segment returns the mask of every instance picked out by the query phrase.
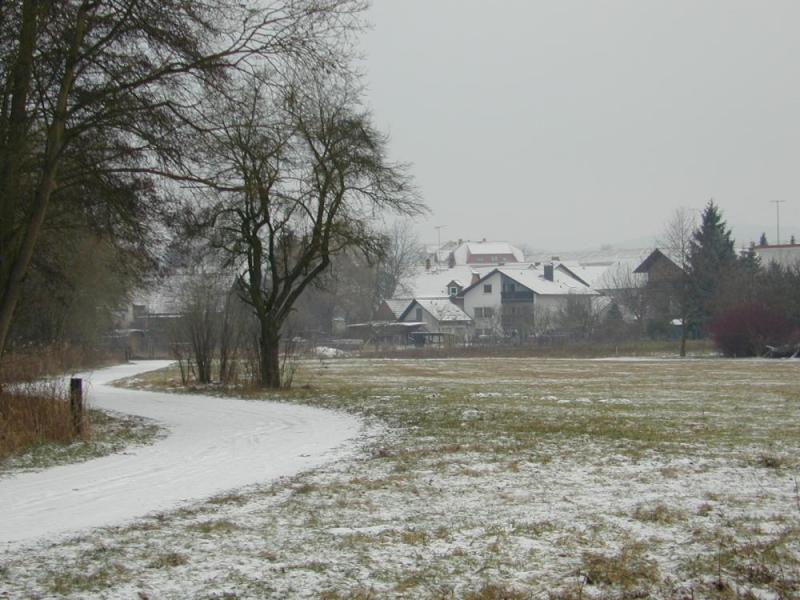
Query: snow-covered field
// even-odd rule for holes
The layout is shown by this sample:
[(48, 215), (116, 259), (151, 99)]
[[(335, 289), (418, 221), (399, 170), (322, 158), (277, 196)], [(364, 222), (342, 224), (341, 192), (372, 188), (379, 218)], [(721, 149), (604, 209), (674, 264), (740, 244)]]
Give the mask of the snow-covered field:
[[(640, 598), (794, 598), (800, 596), (800, 361), (659, 360), (621, 361), (517, 359), (400, 360), (346, 360), (304, 362), (296, 376), (297, 389), (276, 399), (352, 412), (372, 425), (356, 453), (298, 475), (229, 492), (116, 527), (88, 530), (74, 538), (26, 543), (0, 555), (0, 597), (215, 598), (303, 597)], [(171, 374), (140, 378), (136, 385), (172, 387)]]

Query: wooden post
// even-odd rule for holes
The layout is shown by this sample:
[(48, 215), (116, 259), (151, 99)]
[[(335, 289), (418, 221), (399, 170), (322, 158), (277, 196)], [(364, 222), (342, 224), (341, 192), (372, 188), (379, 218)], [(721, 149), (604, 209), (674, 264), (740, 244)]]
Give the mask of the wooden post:
[(70, 378), (70, 407), (72, 419), (73, 431), (74, 435), (81, 437), (85, 434), (84, 419), (84, 410), (82, 388), (82, 378)]

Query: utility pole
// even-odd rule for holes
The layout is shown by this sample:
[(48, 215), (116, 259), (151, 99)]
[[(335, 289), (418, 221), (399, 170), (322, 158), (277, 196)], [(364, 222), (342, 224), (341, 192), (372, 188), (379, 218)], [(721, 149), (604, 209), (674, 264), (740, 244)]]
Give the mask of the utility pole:
[(437, 265), (439, 262), (439, 255), (441, 247), (441, 229), (446, 226), (442, 225), (438, 225), (440, 226), (434, 226), (437, 231), (437, 244), (436, 259)]
[(777, 231), (776, 240), (776, 244), (780, 245), (780, 204), (785, 202), (785, 200), (774, 200), (769, 202), (776, 204), (776, 227)]

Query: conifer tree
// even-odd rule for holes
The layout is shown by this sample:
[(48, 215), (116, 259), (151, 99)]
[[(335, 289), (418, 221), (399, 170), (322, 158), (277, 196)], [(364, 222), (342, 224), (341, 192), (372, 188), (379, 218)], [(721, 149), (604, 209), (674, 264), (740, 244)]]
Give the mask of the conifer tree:
[(765, 233), (762, 232), (762, 233), (759, 240), (759, 246), (767, 246), (768, 244), (767, 238)]
[(716, 297), (722, 280), (736, 265), (736, 256), (730, 230), (722, 219), (721, 211), (711, 199), (703, 211), (699, 228), (694, 232), (690, 244), (689, 252), (690, 284), (693, 309), (699, 323), (703, 326), (713, 314)]

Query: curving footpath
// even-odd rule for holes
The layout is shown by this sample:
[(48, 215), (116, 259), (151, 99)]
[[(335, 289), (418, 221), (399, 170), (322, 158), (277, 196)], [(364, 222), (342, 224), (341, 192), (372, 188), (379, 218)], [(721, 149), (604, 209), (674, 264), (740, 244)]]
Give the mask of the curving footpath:
[(170, 361), (141, 361), (80, 375), (88, 382), (88, 400), (93, 407), (155, 419), (168, 428), (168, 435), (152, 445), (133, 448), (126, 452), (88, 461), (0, 479), (0, 548), (7, 549), (42, 537), (51, 541), (54, 537), (92, 527), (121, 524), (154, 511), (167, 510), (235, 488), (291, 475), (343, 456), (352, 451), (355, 439), (362, 429), (362, 422), (355, 417), (334, 411), (272, 402), (225, 399), (206, 396), (137, 391), (112, 387), (109, 382), (167, 366)]

